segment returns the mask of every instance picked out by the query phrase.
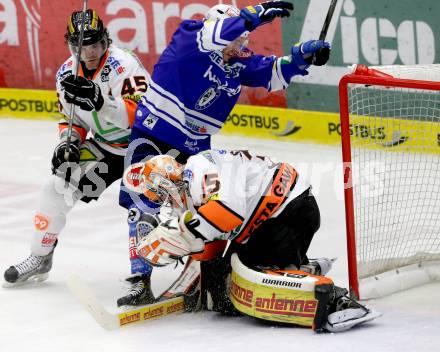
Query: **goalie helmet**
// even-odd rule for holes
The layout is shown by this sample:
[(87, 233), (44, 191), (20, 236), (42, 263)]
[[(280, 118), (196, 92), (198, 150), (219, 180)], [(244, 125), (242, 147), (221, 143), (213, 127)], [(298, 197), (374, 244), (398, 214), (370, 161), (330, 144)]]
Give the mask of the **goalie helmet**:
[(175, 160), (172, 156), (166, 155), (160, 155), (152, 158), (146, 162), (143, 170), (144, 186), (143, 194), (151, 201), (161, 205), (170, 202), (183, 208), (183, 196), (185, 183), (183, 181), (183, 166)]
[[(84, 35), (82, 45), (85, 46), (91, 45), (103, 41), (106, 49), (109, 43), (108, 32), (96, 11), (92, 9), (88, 9), (85, 13), (84, 28)], [(79, 44), (80, 33), (83, 21), (83, 11), (77, 11), (72, 13), (69, 19), (65, 38), (69, 45), (72, 46), (77, 47)]]

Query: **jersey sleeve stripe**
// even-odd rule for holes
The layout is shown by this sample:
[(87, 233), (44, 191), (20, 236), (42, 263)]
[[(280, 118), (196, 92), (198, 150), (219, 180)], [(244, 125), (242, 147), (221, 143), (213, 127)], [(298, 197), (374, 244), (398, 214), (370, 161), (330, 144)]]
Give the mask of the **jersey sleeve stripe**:
[(230, 44), (230, 41), (225, 40), (221, 39), (221, 33), (223, 25), (223, 20), (217, 20), (215, 25), (214, 26), (213, 39), (213, 43), (217, 45), (225, 47)]
[(198, 212), (204, 220), (205, 220), (219, 231), (224, 233), (228, 232), (232, 230), (243, 223), (243, 217), (238, 214), (234, 211), (221, 202), (216, 200), (210, 200), (204, 205), (199, 208)]
[(269, 91), (275, 91), (283, 89), (285, 89), (288, 85), (283, 76), (281, 70), (281, 60), (279, 57), (278, 59), (274, 61), (272, 72), (272, 75), (269, 88)]
[(202, 34), (203, 29), (197, 33), (196, 41), (197, 41), (199, 51), (205, 53), (210, 52), (210, 51), (206, 49), (203, 45)]

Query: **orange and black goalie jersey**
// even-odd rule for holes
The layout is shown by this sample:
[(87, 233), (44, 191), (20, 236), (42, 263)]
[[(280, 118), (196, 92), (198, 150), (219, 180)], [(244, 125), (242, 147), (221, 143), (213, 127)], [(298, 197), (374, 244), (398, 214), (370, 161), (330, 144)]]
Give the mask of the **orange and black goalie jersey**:
[(196, 229), (209, 240), (220, 239), (233, 239), (242, 243), (246, 242), (251, 234), (267, 219), (278, 215), (288, 203), (310, 187), (309, 182), (296, 171), (293, 166), (287, 163), (275, 163), (267, 157), (253, 155), (246, 151), (207, 150), (189, 158), (185, 166), (183, 178), (188, 185), (186, 193), (186, 206), (201, 223)]

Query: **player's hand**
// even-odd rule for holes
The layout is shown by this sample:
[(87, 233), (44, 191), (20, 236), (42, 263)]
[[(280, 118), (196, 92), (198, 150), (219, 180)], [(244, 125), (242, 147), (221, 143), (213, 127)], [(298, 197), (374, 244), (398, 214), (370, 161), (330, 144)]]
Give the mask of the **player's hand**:
[(104, 100), (99, 86), (92, 81), (80, 76), (76, 77), (76, 79), (74, 75), (70, 75), (60, 82), (61, 85), (64, 89), (64, 98), (68, 103), (72, 103), (78, 106), (82, 109), (88, 111), (94, 110), (99, 111), (102, 107), (104, 103)]
[[(78, 164), (80, 159), (79, 141), (70, 142), (69, 149), (69, 155), (68, 160), (65, 160), (65, 156), (67, 144), (65, 140), (56, 146), (52, 159), (52, 173), (61, 176), (65, 174), (68, 168), (73, 164)], [(64, 163), (65, 167), (61, 167)]]
[(275, 17), (281, 17), (281, 18), (290, 16), (290, 11), (293, 11), (294, 7), (292, 3), (285, 1), (268, 1), (255, 5), (251, 5), (241, 10), (240, 15), (246, 22), (246, 26), (249, 31), (253, 30), (259, 26), (272, 21)]
[(292, 49), (292, 55), (293, 59), (298, 66), (307, 66), (312, 65), (321, 66), (326, 64), (329, 59), (331, 47), (329, 43), (322, 40), (312, 40), (305, 42), (296, 44)]
[(175, 218), (168, 220), (161, 224), (153, 230), (144, 238), (139, 243), (137, 249), (138, 251), (138, 255), (154, 266), (163, 266), (174, 263), (185, 256), (195, 253), (201, 253), (204, 249), (204, 242), (201, 238), (197, 238), (190, 232), (185, 229), (187, 228), (182, 229), (181, 225), (184, 222), (185, 214), (181, 218), (179, 225), (179, 219)]

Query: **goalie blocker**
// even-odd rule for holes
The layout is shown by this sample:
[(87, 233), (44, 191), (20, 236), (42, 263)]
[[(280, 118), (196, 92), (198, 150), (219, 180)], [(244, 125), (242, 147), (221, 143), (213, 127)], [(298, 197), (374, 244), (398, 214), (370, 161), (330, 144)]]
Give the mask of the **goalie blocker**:
[(232, 272), (230, 281), (229, 294), (232, 303), (237, 310), (249, 316), (265, 320), (311, 327), (315, 332), (338, 332), (350, 329), (354, 326), (370, 321), (382, 315), (381, 314), (347, 297), (347, 290), (335, 286), (331, 279), (323, 276), (316, 276), (300, 270), (270, 270), (262, 269), (258, 271), (250, 269), (242, 263), (237, 255), (233, 254), (231, 258)]

